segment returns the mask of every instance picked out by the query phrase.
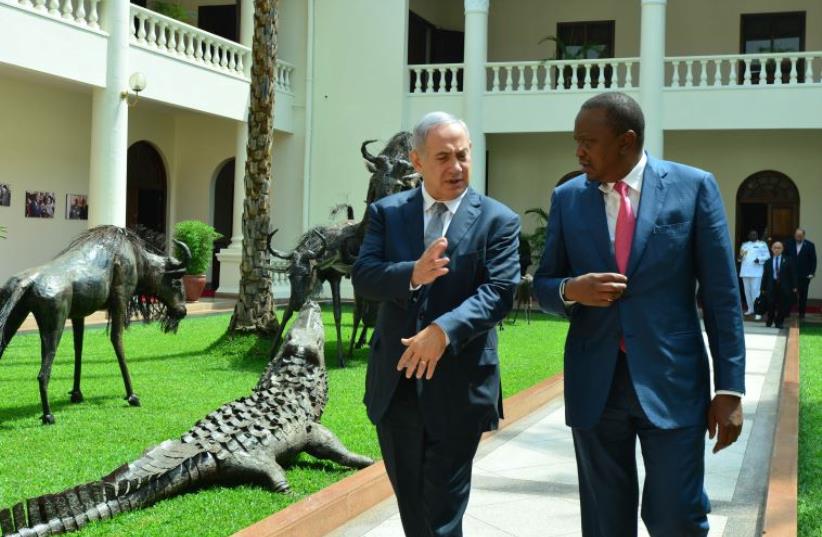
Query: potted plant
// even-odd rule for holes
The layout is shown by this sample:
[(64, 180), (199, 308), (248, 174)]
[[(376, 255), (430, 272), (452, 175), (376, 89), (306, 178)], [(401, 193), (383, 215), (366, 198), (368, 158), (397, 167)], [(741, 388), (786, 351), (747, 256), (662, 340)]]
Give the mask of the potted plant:
[[(186, 267), (186, 273), (183, 279), (187, 302), (196, 302), (200, 298), (206, 283), (205, 273), (212, 258), (214, 240), (223, 236), (211, 226), (199, 220), (188, 220), (179, 222), (175, 226), (175, 238), (188, 246), (191, 255)], [(174, 253), (180, 258), (179, 251)]]

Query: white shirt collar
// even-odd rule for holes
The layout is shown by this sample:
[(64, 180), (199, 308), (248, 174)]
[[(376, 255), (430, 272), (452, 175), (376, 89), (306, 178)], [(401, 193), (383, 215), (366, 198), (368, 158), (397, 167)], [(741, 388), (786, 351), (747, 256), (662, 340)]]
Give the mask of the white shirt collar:
[[(621, 179), (624, 182), (633, 190), (639, 193), (642, 187), (644, 171), (648, 161), (646, 153), (643, 151), (640, 159), (637, 163), (625, 177)], [(612, 191), (615, 183), (601, 183), (599, 189), (607, 194)]]
[[(468, 188), (466, 188), (460, 196), (452, 200), (446, 201), (442, 201), (446, 206), (451, 214), (455, 214), (462, 200), (468, 192)], [(423, 208), (425, 212), (429, 211), (434, 204), (439, 201), (429, 194), (425, 187), (424, 182), (421, 188), (423, 197)]]

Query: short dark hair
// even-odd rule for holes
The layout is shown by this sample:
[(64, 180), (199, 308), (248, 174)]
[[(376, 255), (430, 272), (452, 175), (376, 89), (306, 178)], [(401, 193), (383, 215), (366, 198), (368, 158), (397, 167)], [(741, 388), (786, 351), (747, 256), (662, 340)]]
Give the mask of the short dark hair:
[(581, 110), (587, 110), (601, 108), (605, 110), (607, 119), (610, 125), (619, 136), (631, 129), (636, 133), (639, 150), (644, 146), (644, 116), (641, 108), (635, 100), (623, 92), (605, 92), (589, 99), (583, 103)]

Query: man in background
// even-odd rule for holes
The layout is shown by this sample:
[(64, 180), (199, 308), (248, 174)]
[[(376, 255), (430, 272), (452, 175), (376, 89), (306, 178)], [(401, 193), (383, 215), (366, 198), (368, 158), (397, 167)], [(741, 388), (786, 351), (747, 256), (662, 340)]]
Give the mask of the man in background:
[(794, 258), (794, 266), (797, 275), (798, 291), (798, 311), (800, 320), (805, 317), (808, 293), (810, 282), (815, 275), (817, 264), (817, 260), (814, 243), (805, 238), (805, 230), (799, 227), (795, 232), (793, 240), (787, 241), (785, 255)]

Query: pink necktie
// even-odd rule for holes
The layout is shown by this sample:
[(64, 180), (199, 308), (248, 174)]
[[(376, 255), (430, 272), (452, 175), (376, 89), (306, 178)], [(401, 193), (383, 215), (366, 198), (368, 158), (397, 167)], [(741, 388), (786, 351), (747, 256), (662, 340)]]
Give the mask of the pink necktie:
[(629, 186), (622, 181), (617, 181), (614, 186), (614, 190), (620, 195), (620, 203), (615, 232), (615, 245), (614, 243), (616, 261), (618, 269), (622, 274), (626, 274), (636, 222), (636, 218), (628, 194)]
[[(628, 194), (629, 186), (621, 180), (614, 184), (614, 190), (620, 194), (620, 202), (619, 211), (616, 224), (614, 245), (616, 261), (618, 269), (622, 274), (626, 274), (636, 222), (636, 218)], [(626, 349), (624, 337), (620, 341), (620, 350), (625, 353)]]

